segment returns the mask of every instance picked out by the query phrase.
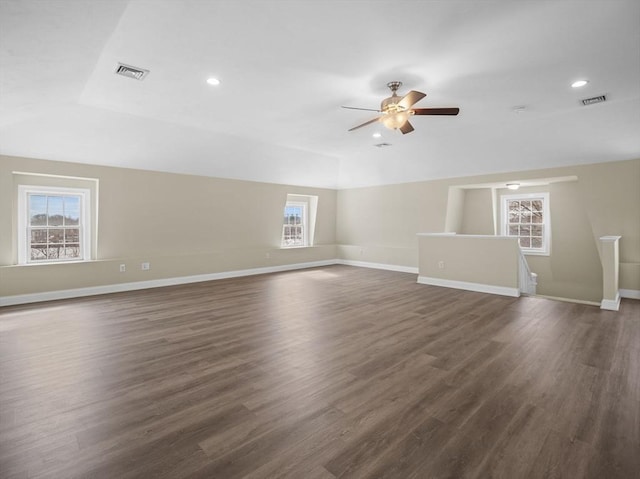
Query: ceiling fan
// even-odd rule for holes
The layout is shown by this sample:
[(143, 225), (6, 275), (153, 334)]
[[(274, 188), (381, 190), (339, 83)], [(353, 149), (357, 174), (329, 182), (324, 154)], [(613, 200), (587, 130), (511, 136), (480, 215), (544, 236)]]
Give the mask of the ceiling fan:
[(386, 127), (390, 129), (399, 130), (404, 134), (411, 133), (414, 129), (408, 119), (413, 115), (451, 115), (456, 116), (459, 112), (459, 108), (410, 108), (416, 103), (426, 96), (426, 94), (418, 91), (411, 91), (403, 97), (397, 96), (397, 90), (402, 86), (402, 82), (398, 81), (394, 81), (387, 83), (393, 95), (383, 100), (379, 110), (344, 106), (341, 108), (360, 110), (375, 111), (383, 114), (348, 130), (352, 131), (376, 122), (380, 122)]

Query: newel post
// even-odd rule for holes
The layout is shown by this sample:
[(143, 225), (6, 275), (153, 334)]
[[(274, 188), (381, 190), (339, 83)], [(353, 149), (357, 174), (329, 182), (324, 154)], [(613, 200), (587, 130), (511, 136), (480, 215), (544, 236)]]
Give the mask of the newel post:
[(601, 258), (603, 273), (603, 298), (601, 302), (601, 309), (618, 311), (620, 306), (619, 279), (619, 241), (622, 236), (604, 236), (600, 238), (601, 244)]

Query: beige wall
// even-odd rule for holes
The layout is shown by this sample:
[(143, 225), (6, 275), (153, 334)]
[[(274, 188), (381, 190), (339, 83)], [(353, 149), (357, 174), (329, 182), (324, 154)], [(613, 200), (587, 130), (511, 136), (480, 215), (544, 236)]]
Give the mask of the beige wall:
[[(485, 234), (492, 225), (492, 201), (487, 189), (467, 189), (471, 185), (576, 175), (577, 181), (549, 185), (553, 234), (551, 257), (528, 257), (532, 270), (539, 275), (538, 293), (576, 299), (599, 301), (602, 296), (602, 269), (599, 258), (599, 236), (620, 235), (620, 288), (640, 291), (640, 160), (421, 182), (335, 191), (331, 190), (299, 187), (0, 156), (0, 296), (11, 295), (221, 272), (340, 258), (414, 268), (418, 267), (418, 232), (443, 232), (447, 223), (459, 225), (460, 233)], [(98, 179), (99, 203), (96, 261), (71, 265), (14, 266), (17, 256), (14, 212), (16, 171)], [(319, 199), (314, 248), (280, 250), (282, 208), (288, 193), (317, 195)], [(151, 261), (151, 271), (140, 270), (141, 261)], [(127, 273), (118, 273), (119, 263), (127, 263)]]
[(549, 257), (527, 256), (532, 271), (538, 274), (538, 293), (552, 296), (599, 302), (602, 298), (602, 269), (599, 257), (599, 237), (607, 235), (621, 235), (620, 248), (620, 288), (640, 291), (640, 160), (589, 165), (421, 182), (407, 184), (338, 191), (337, 235), (339, 244), (349, 245), (344, 259), (371, 261), (384, 257), (388, 263), (405, 266), (417, 266), (417, 232), (442, 232), (446, 230), (446, 223), (456, 223), (461, 216), (461, 229), (466, 233), (482, 233), (490, 230), (492, 219), (492, 207), (491, 195), (482, 190), (465, 189), (464, 201), (455, 194), (450, 208), (462, 208), (462, 212), (447, 212), (447, 202), (450, 197), (448, 188), (531, 180), (556, 177), (577, 176), (577, 181), (550, 184), (544, 190), (550, 192), (552, 227), (552, 251)]
[[(331, 190), (231, 180), (10, 157), (0, 157), (0, 296), (4, 296), (186, 276), (331, 259), (336, 258), (335, 235), (336, 192)], [(17, 182), (23, 181), (16, 173), (21, 172), (92, 178), (98, 181), (99, 196), (96, 261), (74, 264), (14, 266), (17, 260), (15, 208)], [(319, 196), (315, 233), (314, 247), (288, 250), (280, 249), (283, 207), (288, 193), (315, 195)], [(141, 271), (140, 264), (143, 260), (151, 263), (150, 271)], [(128, 265), (125, 273), (118, 272), (120, 263)]]
[(447, 210), (448, 190), (449, 182), (425, 182), (386, 186), (342, 190), (338, 191), (338, 206), (336, 214), (337, 230), (337, 242), (341, 248), (341, 259), (380, 263), (417, 268), (417, 232), (443, 232)]
[(518, 289), (518, 274), (519, 262), (518, 243), (516, 238), (464, 236), (460, 235), (419, 235), (419, 275), (431, 278), (480, 284), (507, 288)]
[(465, 190), (465, 196), (462, 208), (462, 220), (460, 229), (456, 232), (463, 234), (474, 235), (495, 235), (494, 229), (493, 202), (492, 198), (493, 192), (491, 188), (481, 188), (479, 189), (471, 189)]
[[(549, 192), (551, 228), (551, 254), (547, 256), (526, 255), (526, 259), (532, 271), (538, 274), (538, 283), (537, 294), (598, 302), (602, 299), (602, 266), (598, 251), (599, 237), (593, 234), (585, 205), (585, 198), (579, 181), (559, 182), (546, 186), (522, 188), (517, 193)], [(515, 193), (505, 188), (497, 191), (499, 205), (501, 195), (510, 195)]]

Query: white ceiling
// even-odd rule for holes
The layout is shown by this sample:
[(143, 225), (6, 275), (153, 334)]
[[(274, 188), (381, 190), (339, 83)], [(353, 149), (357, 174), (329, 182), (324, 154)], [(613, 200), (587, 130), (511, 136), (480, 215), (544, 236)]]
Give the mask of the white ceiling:
[[(311, 186), (342, 188), (627, 159), (640, 158), (640, 4), (639, 0), (470, 1), (248, 0), (109, 0), (0, 0), (0, 154)], [(413, 88), (428, 94), (416, 107), (460, 106), (458, 117), (421, 116), (411, 119), (415, 132), (405, 135), (372, 125), (350, 133), (346, 129), (373, 118), (376, 113), (341, 109), (341, 105), (375, 108), (389, 93), (386, 82), (402, 80), (401, 95)], [(140, 82), (113, 74), (118, 61), (150, 70), (149, 76)], [(608, 102), (584, 107), (578, 100), (606, 93)], [(591, 83), (580, 89), (571, 89), (570, 82), (585, 77)], [(217, 88), (206, 84), (208, 76), (217, 76), (223, 82)], [(514, 113), (514, 106), (526, 106), (524, 113)], [(388, 148), (373, 147), (380, 142), (392, 143)], [(379, 140), (371, 137), (376, 130), (384, 134)]]

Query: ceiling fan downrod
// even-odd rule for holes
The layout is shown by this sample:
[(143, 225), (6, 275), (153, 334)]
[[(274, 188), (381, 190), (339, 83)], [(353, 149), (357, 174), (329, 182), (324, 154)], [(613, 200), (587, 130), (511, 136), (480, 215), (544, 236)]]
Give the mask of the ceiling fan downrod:
[(397, 90), (401, 87), (403, 83), (400, 81), (392, 81), (387, 83), (387, 87), (391, 90), (393, 95), (396, 96), (397, 92)]

